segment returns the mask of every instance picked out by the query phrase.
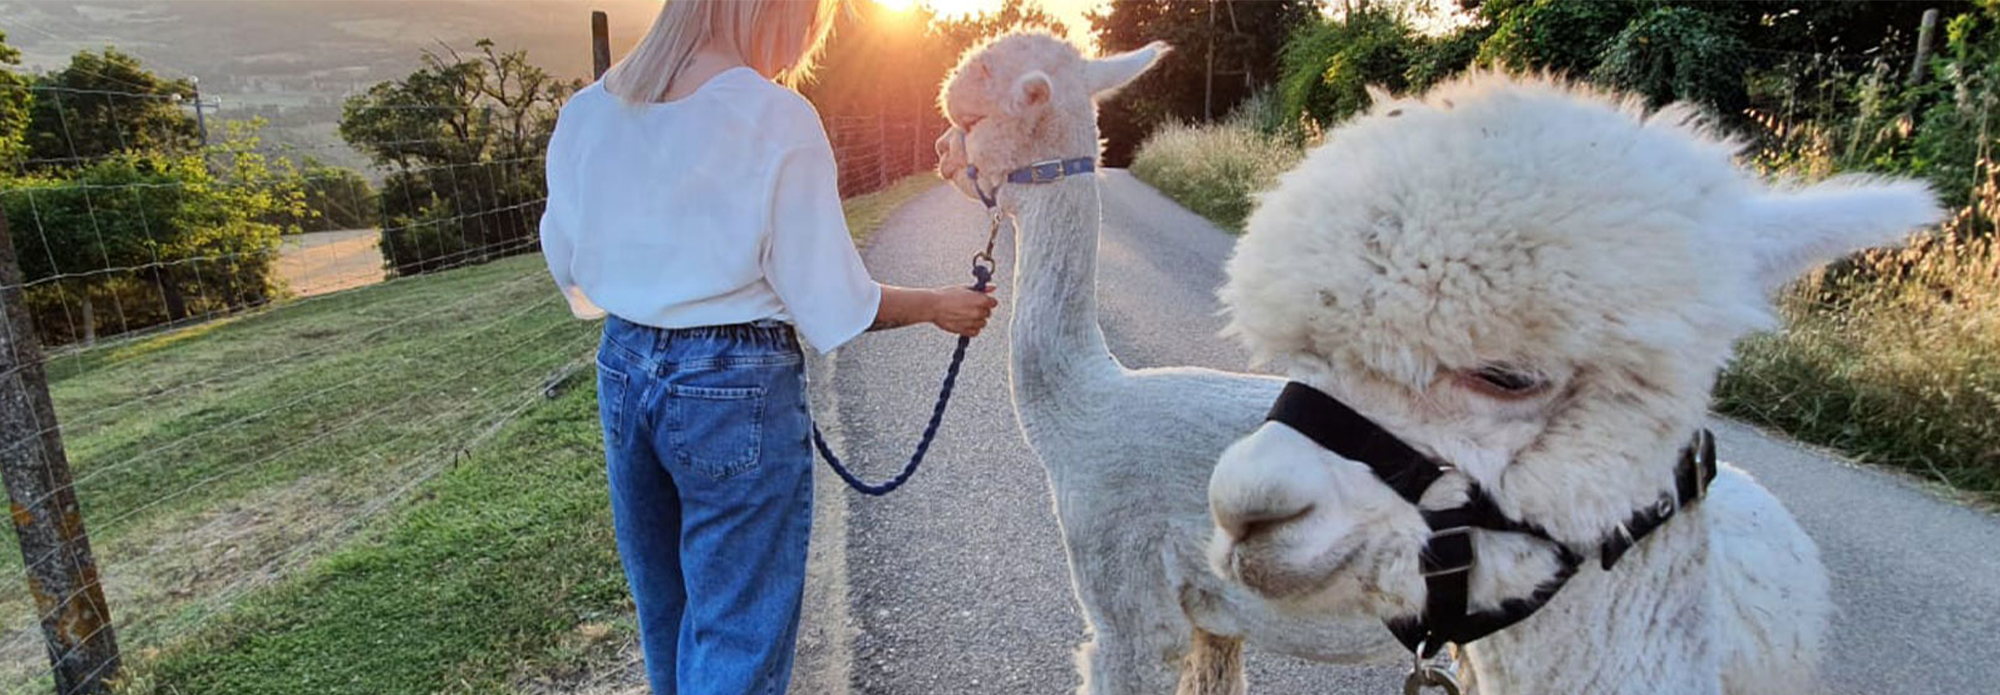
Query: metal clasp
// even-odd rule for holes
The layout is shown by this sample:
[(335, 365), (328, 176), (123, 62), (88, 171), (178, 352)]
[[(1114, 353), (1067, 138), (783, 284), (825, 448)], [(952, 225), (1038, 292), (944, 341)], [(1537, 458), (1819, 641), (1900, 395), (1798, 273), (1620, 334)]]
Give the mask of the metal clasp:
[(1406, 678), (1403, 690), (1404, 695), (1420, 695), (1425, 688), (1435, 688), (1448, 695), (1463, 695), (1463, 690), (1457, 676), (1457, 663), (1452, 649), (1448, 648), (1440, 652), (1436, 659), (1426, 660), (1422, 655), (1425, 645), (1419, 644), (1411, 672)]
[(1031, 183), (1050, 183), (1061, 179), (1063, 175), (1063, 163), (1061, 159), (1053, 159), (1030, 164), (1031, 178)]

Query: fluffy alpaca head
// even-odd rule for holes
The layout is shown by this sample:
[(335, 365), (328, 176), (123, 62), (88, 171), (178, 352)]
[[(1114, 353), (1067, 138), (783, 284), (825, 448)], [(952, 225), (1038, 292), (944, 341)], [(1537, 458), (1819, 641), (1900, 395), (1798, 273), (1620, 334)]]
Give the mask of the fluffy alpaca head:
[[(1717, 135), (1692, 106), (1647, 113), (1639, 103), (1556, 81), (1484, 73), (1467, 76), (1414, 99), (1379, 98), (1367, 113), (1342, 126), (1262, 199), (1231, 261), (1222, 295), (1233, 334), (1261, 358), (1343, 401), (1408, 442), (1483, 486), (1509, 515), (1541, 525), (1566, 543), (1587, 548), (1632, 512), (1669, 489), (1678, 450), (1703, 417), (1711, 386), (1737, 338), (1771, 322), (1770, 292), (1813, 265), (1856, 249), (1891, 242), (1940, 217), (1932, 195), (1915, 182), (1845, 178), (1801, 188), (1769, 187), (1734, 163), (1740, 146)], [(1331, 455), (1282, 425), (1267, 425), (1226, 452), (1211, 481), (1218, 568), (1268, 595), (1346, 600), (1363, 588), (1422, 590), (1414, 571), (1424, 528), (1417, 514), (1358, 463)], [(1464, 482), (1434, 488), (1425, 505), (1441, 505), (1464, 493)], [(1390, 602), (1407, 611), (1412, 595)]]
[(1005, 173), (1035, 162), (1096, 155), (1099, 149), (1094, 100), (1106, 96), (1147, 70), (1169, 48), (1158, 42), (1130, 52), (1101, 59), (1085, 59), (1073, 45), (1045, 33), (1017, 33), (998, 37), (967, 51), (948, 77), (940, 93), (940, 105), (953, 125), (936, 141), (940, 175), (967, 196), (978, 198), (964, 172), (969, 162), (980, 171), (980, 184), (991, 194)]

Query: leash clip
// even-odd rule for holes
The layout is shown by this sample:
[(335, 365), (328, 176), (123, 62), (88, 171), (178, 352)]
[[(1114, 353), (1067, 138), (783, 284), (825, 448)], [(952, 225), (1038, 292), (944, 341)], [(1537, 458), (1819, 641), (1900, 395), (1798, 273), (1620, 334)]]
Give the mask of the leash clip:
[(1427, 688), (1434, 688), (1440, 690), (1447, 695), (1463, 695), (1463, 690), (1457, 676), (1458, 664), (1451, 649), (1442, 650), (1436, 659), (1427, 660), (1422, 655), (1425, 646), (1420, 643), (1418, 647), (1412, 670), (1406, 678), (1403, 689), (1404, 695), (1420, 695)]

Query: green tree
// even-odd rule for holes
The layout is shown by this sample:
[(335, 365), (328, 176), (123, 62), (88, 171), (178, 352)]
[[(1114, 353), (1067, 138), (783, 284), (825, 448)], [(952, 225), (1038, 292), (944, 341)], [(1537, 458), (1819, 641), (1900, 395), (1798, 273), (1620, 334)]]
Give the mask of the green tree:
[(358, 172), (347, 168), (326, 164), (308, 156), (300, 165), (297, 184), (302, 196), (302, 206), (311, 221), (302, 225), (313, 229), (330, 230), (358, 229), (373, 226), (378, 222), (379, 203), (376, 192), (368, 180)]
[[(89, 342), (99, 334), (99, 323), (113, 330), (130, 330), (268, 301), (273, 291), (271, 268), (276, 255), (279, 227), (259, 220), (297, 204), (296, 193), (282, 184), (263, 159), (247, 151), (255, 146), (254, 141), (237, 144), (245, 151), (230, 166), (218, 167), (193, 154), (126, 153), (107, 156), (75, 169), (37, 174), (13, 181), (13, 194), (0, 197), (13, 228), (16, 251), (43, 337)], [(114, 302), (116, 313), (104, 311), (99, 302)]]
[(37, 77), (34, 86), (36, 94), (30, 109), (31, 122), (27, 138), (29, 157), (43, 168), (83, 166), (107, 155), (128, 152), (190, 152), (199, 146), (199, 132), (194, 118), (183, 107), (180, 100), (194, 93), (191, 82), (163, 78), (146, 69), (137, 58), (108, 47), (102, 53), (83, 51), (76, 53), (65, 68)]
[(27, 155), (26, 136), (29, 125), (29, 111), (32, 99), (28, 80), (12, 70), (20, 64), (20, 52), (6, 44), (6, 33), (0, 30), (0, 170), (11, 170)]
[(1689, 7), (1659, 7), (1633, 20), (1612, 39), (1591, 74), (1595, 81), (1623, 91), (1644, 95), (1657, 107), (1673, 101), (1690, 101), (1706, 104), (1720, 114), (1733, 116), (1741, 113), (1746, 104), (1745, 73), (1749, 66), (1748, 52), (1734, 18)]
[(477, 54), (464, 57), (446, 46), (443, 53), (424, 52), (421, 67), (404, 79), (380, 83), (345, 102), (339, 130), (344, 140), (390, 171), (379, 194), (385, 263), (397, 275), (411, 275), (533, 250), (545, 176), (541, 159), (563, 99), (580, 85), (559, 80), (528, 61), (525, 52), (499, 52), (491, 40), (480, 40)]
[(1404, 19), (1390, 10), (1362, 8), (1338, 18), (1321, 20), (1301, 27), (1286, 46), (1282, 59), (1284, 71), (1278, 89), (1280, 108), (1287, 114), (1302, 116), (1323, 125), (1332, 125), (1366, 108), (1369, 103), (1367, 87), (1379, 87), (1398, 93), (1409, 87), (1409, 74), (1419, 44)]
[(1129, 161), (1132, 150), (1161, 124), (1174, 121), (1219, 119), (1259, 91), (1280, 78), (1280, 54), (1294, 28), (1310, 23), (1316, 15), (1315, 3), (1305, 0), (1187, 2), (1183, 0), (1113, 0), (1108, 7), (1089, 17), (1100, 51), (1110, 53), (1134, 49), (1156, 40), (1168, 42), (1175, 49), (1114, 100), (1102, 105), (1099, 119), (1102, 135), (1108, 140), (1104, 159), (1116, 166)]

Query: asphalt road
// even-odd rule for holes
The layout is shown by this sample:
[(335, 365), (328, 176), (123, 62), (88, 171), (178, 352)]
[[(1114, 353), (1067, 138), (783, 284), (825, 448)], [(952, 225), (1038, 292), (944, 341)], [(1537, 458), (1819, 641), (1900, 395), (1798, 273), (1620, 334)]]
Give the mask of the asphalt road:
[[(842, 681), (867, 694), (1071, 693), (1078, 684), (1071, 651), (1084, 637), (1054, 521), (1045, 473), (1020, 436), (1006, 393), (1006, 289), (992, 330), (974, 343), (951, 411), (927, 463), (910, 485), (886, 498), (863, 498), (822, 485), (823, 503), (816, 545), (816, 597), (802, 646), (801, 683), (817, 694)], [(1716, 422), (1724, 457), (1754, 472), (1788, 504), (1824, 549), (1840, 607), (1828, 665), (1827, 691), (1845, 694), (1987, 692), (2000, 673), (2000, 519), (1948, 503), (1893, 475), (1859, 467), (1729, 422)], [(1130, 367), (1193, 364), (1241, 370), (1246, 355), (1215, 335), (1221, 324), (1213, 295), (1232, 239), (1120, 170), (1104, 180), (1105, 216), (1099, 282), (1102, 321), (1113, 351)], [(892, 473), (921, 429), (951, 346), (948, 337), (928, 329), (865, 336), (837, 354), (816, 398), (848, 457), (877, 479)], [(882, 282), (925, 286), (964, 281), (967, 261), (985, 228), (977, 204), (941, 186), (894, 214), (863, 254)], [(1251, 686), (1255, 693), (1389, 693), (1401, 687), (1398, 665), (1358, 669), (1252, 654)], [(1011, 240), (1003, 236), (1002, 275), (1011, 273)]]

